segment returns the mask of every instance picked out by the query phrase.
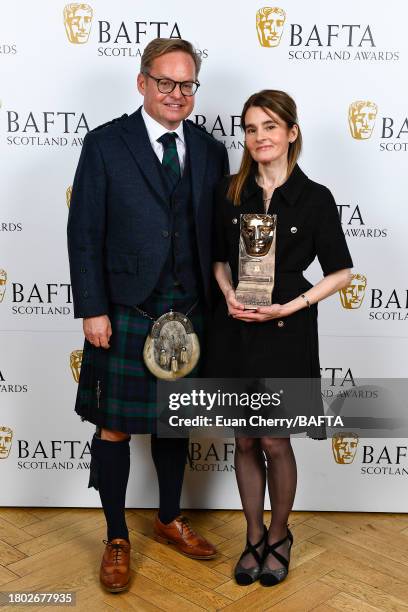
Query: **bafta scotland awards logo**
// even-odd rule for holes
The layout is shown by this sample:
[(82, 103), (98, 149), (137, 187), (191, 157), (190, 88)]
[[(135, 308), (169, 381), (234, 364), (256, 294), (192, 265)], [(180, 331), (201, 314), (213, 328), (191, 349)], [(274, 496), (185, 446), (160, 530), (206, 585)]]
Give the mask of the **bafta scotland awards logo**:
[(6, 289), (7, 278), (7, 274), (5, 270), (1, 269), (0, 270), (0, 303), (3, 301)]
[(83, 354), (83, 350), (75, 350), (71, 352), (70, 357), (70, 365), (71, 371), (74, 379), (78, 384), (79, 380), (81, 367)]
[[(72, 310), (72, 291), (70, 283), (51, 283), (26, 281), (20, 282), (9, 282), (5, 269), (0, 269), (0, 303), (8, 301), (10, 305), (10, 310), (12, 314), (25, 315), (70, 315)], [(6, 284), (10, 286), (7, 300), (5, 300), (6, 288)]]
[(64, 17), (64, 23), (67, 36), (70, 43), (77, 44), (83, 44), (88, 42), (92, 23), (93, 11), (90, 5), (82, 3), (70, 3), (65, 6), (63, 15)]
[(364, 101), (360, 101), (356, 101), (350, 104), (348, 112), (348, 119), (351, 136), (357, 140), (366, 140), (370, 138), (373, 131), (378, 110), (377, 104), (368, 100)]
[(285, 28), (284, 52), (287, 48), (288, 59), (298, 61), (323, 61), (382, 62), (399, 61), (401, 52), (397, 49), (382, 48), (382, 39), (386, 30), (378, 24), (378, 36), (374, 25), (366, 22), (358, 23), (349, 23), (347, 18), (343, 20), (340, 13), (337, 23), (320, 21), (298, 22), (295, 12), (288, 16), (282, 8), (267, 6), (259, 9), (256, 14), (256, 27), (259, 44), (266, 48), (272, 48), (280, 45), (283, 32)]
[(0, 459), (4, 459), (8, 458), (11, 448), (13, 435), (13, 431), (9, 427), (5, 426), (0, 426)]
[(350, 432), (341, 432), (334, 435), (332, 439), (332, 450), (334, 458), (337, 464), (344, 465), (350, 464), (354, 461), (357, 449), (359, 438), (357, 434)]
[(66, 203), (68, 207), (69, 209), (70, 207), (70, 205), (72, 193), (72, 186), (68, 186), (68, 187), (66, 190)]
[(282, 8), (274, 7), (263, 7), (256, 12), (256, 28), (259, 42), (262, 47), (275, 47), (279, 45), (283, 31), (286, 17), (285, 13)]
[(339, 291), (342, 307), (348, 310), (356, 309), (360, 308), (364, 298), (367, 284), (367, 278), (365, 275), (356, 273), (358, 274), (352, 274), (350, 282), (347, 286)]

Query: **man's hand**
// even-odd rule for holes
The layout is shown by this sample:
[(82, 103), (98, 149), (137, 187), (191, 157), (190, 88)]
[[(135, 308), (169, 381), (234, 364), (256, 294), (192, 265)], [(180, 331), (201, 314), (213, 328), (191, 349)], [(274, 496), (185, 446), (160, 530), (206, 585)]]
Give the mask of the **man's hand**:
[(84, 318), (83, 321), (83, 328), (84, 334), (87, 340), (96, 347), (101, 347), (107, 349), (110, 347), (109, 342), (112, 332), (111, 324), (108, 315), (102, 315), (100, 316)]

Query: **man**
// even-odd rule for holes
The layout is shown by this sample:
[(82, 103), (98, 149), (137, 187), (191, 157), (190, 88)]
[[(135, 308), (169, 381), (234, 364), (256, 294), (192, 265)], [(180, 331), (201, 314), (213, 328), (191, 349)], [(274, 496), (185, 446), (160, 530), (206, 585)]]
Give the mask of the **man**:
[(99, 489), (108, 529), (105, 552), (101, 563), (100, 580), (111, 593), (126, 590), (129, 582), (129, 540), (124, 511), (129, 468), (129, 441), (131, 433), (152, 433), (151, 446), (159, 483), (160, 505), (154, 528), (156, 538), (161, 542), (175, 545), (180, 552), (194, 558), (209, 559), (216, 554), (215, 548), (191, 528), (186, 518), (180, 515), (179, 503), (189, 440), (158, 438), (155, 433), (156, 382), (143, 363), (143, 346), (152, 321), (171, 309), (189, 315), (199, 333), (203, 322), (203, 305), (209, 300), (211, 257), (210, 251), (214, 186), (229, 169), (226, 148), (186, 119), (193, 110), (200, 60), (189, 41), (157, 38), (148, 44), (143, 55), (136, 86), (144, 98), (144, 106), (134, 113), (99, 127), (87, 134), (74, 181), (68, 226), (68, 242), (74, 302), (75, 316), (83, 318), (85, 341), (76, 407), (77, 414), (98, 426), (91, 447), (92, 462), (89, 485)]

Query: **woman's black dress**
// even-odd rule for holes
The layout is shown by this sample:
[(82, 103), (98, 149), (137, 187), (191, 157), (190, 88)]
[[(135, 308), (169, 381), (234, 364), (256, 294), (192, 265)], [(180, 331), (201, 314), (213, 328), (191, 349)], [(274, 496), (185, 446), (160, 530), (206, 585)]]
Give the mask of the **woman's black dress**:
[[(303, 273), (317, 256), (325, 276), (342, 269), (351, 268), (353, 264), (342, 229), (338, 211), (333, 197), (327, 188), (310, 180), (296, 164), (288, 180), (273, 193), (268, 212), (277, 215), (275, 281), (271, 303), (283, 304), (295, 298), (313, 286), (304, 278)], [(256, 377), (261, 378), (320, 378), (317, 318), (317, 305), (302, 309), (287, 317), (260, 323), (247, 323), (229, 317), (225, 300), (221, 298), (216, 308), (209, 338), (208, 360), (206, 371), (207, 376), (230, 378)], [(235, 206), (226, 196), (230, 178), (224, 179), (218, 189), (216, 199), (214, 261), (228, 262), (231, 268), (234, 286), (238, 285), (238, 261), (240, 226), (240, 215), (248, 213), (264, 214), (263, 192), (256, 182), (252, 171), (243, 189), (240, 206)]]

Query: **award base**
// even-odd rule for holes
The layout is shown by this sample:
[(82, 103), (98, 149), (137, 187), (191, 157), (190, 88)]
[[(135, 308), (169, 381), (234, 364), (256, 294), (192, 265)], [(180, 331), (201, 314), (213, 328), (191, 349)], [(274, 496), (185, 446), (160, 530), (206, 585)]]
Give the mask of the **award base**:
[(270, 306), (272, 302), (272, 293), (274, 285), (275, 267), (276, 233), (277, 215), (241, 213), (239, 252), (239, 259), (238, 272), (239, 280), (236, 292), (236, 299), (248, 309), (255, 309), (259, 307)]
[(265, 282), (267, 283), (244, 281), (240, 281), (236, 290), (236, 298), (240, 303), (244, 304), (247, 309), (252, 309), (263, 306), (270, 306), (272, 303), (272, 297), (273, 283)]

